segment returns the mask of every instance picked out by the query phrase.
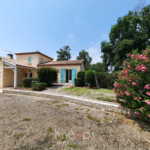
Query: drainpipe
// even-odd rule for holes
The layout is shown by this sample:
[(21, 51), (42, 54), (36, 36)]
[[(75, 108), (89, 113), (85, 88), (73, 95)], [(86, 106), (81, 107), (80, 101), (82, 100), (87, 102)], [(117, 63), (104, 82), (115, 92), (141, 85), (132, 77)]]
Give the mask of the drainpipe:
[(17, 67), (15, 67), (14, 70), (14, 88), (18, 87), (17, 86)]

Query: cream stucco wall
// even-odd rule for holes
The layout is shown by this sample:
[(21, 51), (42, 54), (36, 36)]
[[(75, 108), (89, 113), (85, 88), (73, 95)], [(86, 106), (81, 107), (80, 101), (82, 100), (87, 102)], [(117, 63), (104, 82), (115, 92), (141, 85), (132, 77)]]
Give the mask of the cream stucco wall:
[(3, 61), (0, 60), (0, 88), (4, 87), (3, 86)]
[(67, 65), (69, 66), (65, 65), (67, 66), (50, 66), (59, 70), (58, 77), (58, 78), (57, 82), (60, 83), (61, 75), (60, 77), (61, 73), (61, 69), (67, 69), (72, 70), (73, 68), (76, 69), (76, 78), (77, 76), (78, 71), (79, 72), (81, 68), (80, 69), (80, 65), (73, 65), (75, 66), (69, 65), (71, 66)]
[(37, 68), (38, 63), (39, 59), (39, 54), (23, 54), (21, 55), (16, 55), (16, 60), (23, 62), (28, 64), (28, 58), (31, 57), (32, 59), (32, 63), (28, 65), (32, 65), (32, 66)]
[(85, 67), (83, 62), (80, 67), (80, 71), (85, 71)]
[(41, 58), (43, 58), (43, 63), (50, 61), (51, 61), (53, 60), (40, 54), (39, 55), (38, 61), (39, 65), (41, 62)]

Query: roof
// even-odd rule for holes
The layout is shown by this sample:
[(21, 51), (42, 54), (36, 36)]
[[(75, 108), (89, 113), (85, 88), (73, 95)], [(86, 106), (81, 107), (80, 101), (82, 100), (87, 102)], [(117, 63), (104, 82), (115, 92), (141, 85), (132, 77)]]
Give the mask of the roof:
[(80, 65), (85, 61), (83, 60), (70, 60), (66, 61), (67, 60), (63, 61), (53, 61), (40, 64), (38, 65), (41, 66), (49, 66), (62, 65)]
[(17, 66), (30, 68), (34, 68), (34, 69), (36, 68), (31, 65), (29, 65), (25, 63), (21, 62), (17, 60), (11, 59), (5, 57), (1, 57), (0, 55), (0, 59), (4, 59), (3, 60), (8, 62), (9, 63), (13, 64)]
[(40, 54), (48, 58), (53, 60), (54, 59), (38, 51), (36, 52), (31, 52), (19, 53), (15, 53), (15, 55), (22, 55), (35, 54)]

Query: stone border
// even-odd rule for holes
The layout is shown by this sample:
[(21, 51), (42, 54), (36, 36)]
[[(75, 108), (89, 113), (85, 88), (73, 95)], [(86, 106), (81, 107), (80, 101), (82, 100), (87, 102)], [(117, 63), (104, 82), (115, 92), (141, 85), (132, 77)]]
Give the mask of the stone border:
[(47, 93), (38, 92), (30, 91), (17, 90), (3, 89), (2, 93), (13, 94), (25, 95), (34, 96), (48, 98), (53, 99), (62, 100), (75, 103), (78, 104), (90, 107), (96, 108), (102, 111), (106, 111), (118, 113), (125, 115), (130, 115), (130, 117), (133, 113), (129, 110), (131, 109), (126, 109), (122, 110), (120, 106), (118, 104), (114, 104), (110, 102), (94, 101), (81, 98), (74, 97), (70, 96), (58, 95)]

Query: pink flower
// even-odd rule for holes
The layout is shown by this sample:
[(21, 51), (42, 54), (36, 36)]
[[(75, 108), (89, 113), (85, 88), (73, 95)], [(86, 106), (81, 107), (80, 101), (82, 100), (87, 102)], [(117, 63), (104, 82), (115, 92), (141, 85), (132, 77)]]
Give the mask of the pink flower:
[(118, 87), (118, 83), (114, 83), (114, 86), (117, 87)]
[(150, 89), (150, 84), (147, 84), (147, 86), (146, 84), (144, 88), (146, 89)]
[(147, 95), (150, 96), (150, 92), (146, 92)]
[(134, 97), (134, 101), (135, 100), (139, 101), (138, 97)]
[(134, 82), (132, 82), (132, 85), (136, 85), (136, 83)]
[(131, 95), (127, 92), (124, 93), (128, 96), (129, 96)]
[(125, 109), (123, 108), (125, 107), (121, 106), (122, 109)]
[(141, 99), (141, 97), (138, 98)]
[(135, 92), (136, 91), (133, 91), (133, 95)]
[(135, 112), (135, 114), (139, 115), (139, 112)]
[(148, 101), (145, 101), (146, 104), (150, 105), (150, 101), (146, 100)]
[(150, 115), (147, 116), (150, 117)]
[(141, 107), (142, 110), (145, 108)]
[(130, 83), (132, 80), (129, 80)]
[(132, 68), (130, 67), (132, 66), (128, 65), (127, 64), (128, 68)]

